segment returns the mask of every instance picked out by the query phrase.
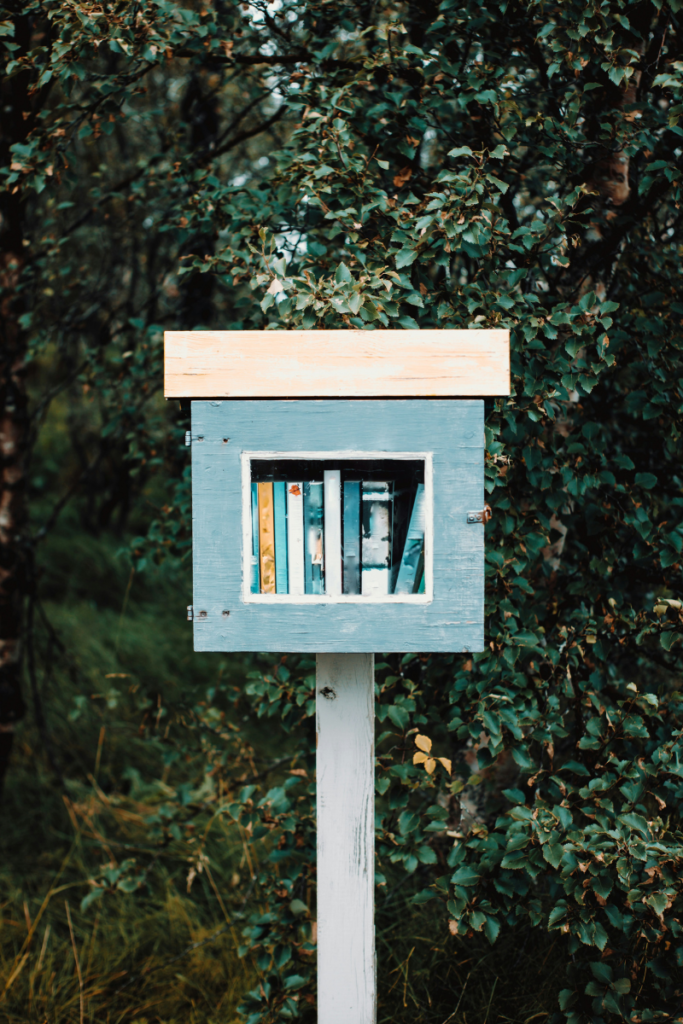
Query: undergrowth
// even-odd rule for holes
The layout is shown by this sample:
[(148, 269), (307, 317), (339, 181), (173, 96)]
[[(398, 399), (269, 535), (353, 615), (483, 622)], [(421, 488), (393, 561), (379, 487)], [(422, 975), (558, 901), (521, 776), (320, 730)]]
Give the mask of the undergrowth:
[[(237, 955), (249, 917), (259, 912), (258, 858), (267, 855), (268, 841), (254, 842), (230, 815), (211, 813), (206, 787), (206, 752), (194, 731), (190, 708), (220, 684), (238, 694), (253, 663), (236, 657), (194, 654), (183, 613), (190, 592), (188, 574), (176, 565), (135, 577), (117, 553), (120, 541), (110, 535), (91, 536), (68, 517), (47, 544), (35, 630), (38, 655), (35, 684), (45, 724), (39, 729), (34, 702), (19, 732), (4, 796), (0, 842), (1, 927), (0, 932), (0, 1016), (10, 1024), (87, 1022), (113, 1024), (227, 1024), (238, 1019), (236, 1006), (258, 979), (250, 955)], [(531, 933), (509, 937), (492, 949), (479, 935), (469, 939), (450, 935), (447, 914), (410, 901), (425, 880), (392, 869), (377, 894), (378, 1021), (472, 1024), (537, 1021), (552, 1017), (565, 965), (563, 948)], [(277, 775), (302, 739), (255, 718), (248, 705), (232, 702), (226, 715), (238, 744), (232, 753), (246, 757), (253, 775)], [(301, 1005), (303, 1019), (314, 1020), (314, 1003)], [(316, 910), (308, 893), (307, 927)], [(172, 808), (186, 806), (186, 815), (174, 818)]]

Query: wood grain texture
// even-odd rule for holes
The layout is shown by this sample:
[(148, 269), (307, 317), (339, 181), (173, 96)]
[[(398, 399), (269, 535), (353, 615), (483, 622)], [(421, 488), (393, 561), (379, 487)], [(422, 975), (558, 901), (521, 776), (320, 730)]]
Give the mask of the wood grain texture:
[(374, 656), (366, 654), (318, 654), (316, 680), (317, 736), (316, 770), (317, 788), (317, 866), (318, 1024), (374, 1024), (376, 1018), (374, 922)]
[(165, 332), (165, 397), (170, 398), (314, 398), (503, 396), (510, 393), (509, 331), (501, 329), (425, 330), (220, 331)]
[[(417, 400), (353, 401), (192, 401), (192, 445), (194, 620), (194, 644), (197, 651), (365, 652), (388, 651), (479, 651), (483, 649), (484, 599), (484, 524), (467, 524), (467, 512), (484, 507), (484, 403), (480, 400)], [(251, 600), (248, 583), (243, 587), (243, 565), (250, 566), (250, 525), (243, 530), (242, 453), (277, 450), (284, 453), (309, 452), (313, 446), (318, 451), (379, 451), (386, 457), (398, 452), (431, 452), (433, 472), (432, 595), (418, 603), (279, 603), (274, 595), (267, 604)], [(247, 560), (243, 562), (243, 545), (247, 545)], [(248, 495), (244, 515), (250, 516)]]

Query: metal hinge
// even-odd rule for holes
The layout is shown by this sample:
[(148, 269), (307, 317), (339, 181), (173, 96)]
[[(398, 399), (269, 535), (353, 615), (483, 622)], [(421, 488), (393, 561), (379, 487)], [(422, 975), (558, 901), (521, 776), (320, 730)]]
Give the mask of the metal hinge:
[(191, 430), (190, 432), (189, 430), (185, 432), (185, 446), (191, 446)]
[[(207, 619), (207, 610), (201, 610), (195, 615), (194, 608), (191, 604), (187, 608), (187, 617), (188, 621), (193, 621), (195, 618), (200, 619)], [(229, 612), (224, 612), (223, 615), (229, 615)]]
[(471, 511), (467, 513), (467, 524), (486, 523), (492, 518), (492, 511), (489, 505), (487, 503), (482, 511)]

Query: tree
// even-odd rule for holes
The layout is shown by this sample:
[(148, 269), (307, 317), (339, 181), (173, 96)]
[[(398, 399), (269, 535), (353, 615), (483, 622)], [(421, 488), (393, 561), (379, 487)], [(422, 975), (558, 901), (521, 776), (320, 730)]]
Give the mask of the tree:
[[(682, 497), (678, 457), (681, 433), (680, 193), (683, 77), (680, 0), (652, 3), (419, 2), (390, 5), (343, 2), (200, 6), (157, 1), (125, 8), (37, 3), (31, 9), (49, 24), (50, 44), (17, 44), (7, 72), (30, 77), (33, 89), (60, 82), (27, 136), (13, 146), (7, 182), (39, 210), (43, 193), (65, 188), (67, 148), (85, 165), (116, 133), (153, 125), (160, 132), (155, 154), (120, 187), (100, 191), (97, 210), (144, 195), (168, 275), (182, 261), (173, 302), (145, 292), (156, 322), (176, 325), (188, 303), (200, 311), (184, 322), (241, 327), (443, 327), (510, 326), (513, 338), (513, 398), (495, 403), (487, 420), (487, 489), (494, 516), (487, 533), (487, 649), (473, 656), (387, 658), (380, 672), (378, 787), (383, 810), (378, 859), (434, 878), (415, 898), (436, 900), (460, 933), (530, 927), (557, 932), (572, 959), (560, 1005), (569, 1021), (668, 1020), (681, 1009), (676, 973), (681, 963), (680, 692)], [(106, 330), (125, 339), (128, 363), (106, 366), (102, 347), (84, 345), (89, 386), (111, 397), (113, 434), (121, 439), (139, 421), (140, 391), (157, 386), (159, 333), (120, 299)], [(248, 931), (265, 982), (245, 1005), (251, 1021), (292, 1017), (310, 969), (281, 952), (296, 933), (298, 908), (273, 898), (272, 912)], [(293, 886), (307, 869), (301, 853), (309, 810), (273, 790), (258, 803), (251, 788), (230, 806), (248, 826), (282, 830), (278, 868)], [(188, 61), (206, 98), (191, 144), (180, 145), (163, 109), (139, 91), (163, 80), (178, 61)], [(254, 706), (291, 724), (310, 711), (307, 669), (283, 666), (249, 682)], [(134, 557), (157, 557), (185, 541), (183, 480)], [(281, 134), (258, 174), (224, 164), (225, 147), (274, 128)], [(151, 435), (136, 434), (124, 456), (127, 467), (151, 461)], [(418, 755), (428, 750), (452, 760), (455, 778)], [(51, 256), (42, 254), (22, 283), (49, 272)], [(196, 91), (186, 90), (186, 110), (194, 110)], [(133, 236), (120, 213), (122, 237)]]
[[(251, 169), (263, 146), (273, 146), (278, 117), (259, 73), (236, 76), (203, 47), (206, 32), (199, 13), (173, 6), (159, 16), (162, 30), (176, 35), (159, 62), (146, 18), (135, 5), (123, 13), (88, 5), (6, 3), (0, 29), (4, 50), (0, 153), (5, 187), (1, 210), (3, 340), (0, 379), (3, 440), (0, 483), (0, 781), (4, 775), (16, 723), (24, 713), (21, 681), (37, 593), (36, 551), (69, 501), (80, 498), (84, 528), (92, 530), (125, 525), (132, 502), (162, 463), (177, 470), (179, 423), (169, 437), (169, 420), (159, 403), (163, 323), (194, 327), (226, 316), (230, 298), (215, 295), (214, 278), (192, 273), (177, 279), (182, 251), (210, 251), (214, 237), (168, 230), (210, 155), (229, 176)], [(32, 454), (53, 402), (66, 392), (73, 406), (70, 424), (73, 457), (69, 467), (36, 467)], [(52, 483), (63, 485), (63, 494), (53, 507), (33, 506), (39, 517), (30, 524), (26, 500), (50, 492)], [(111, 28), (121, 40), (106, 41)], [(199, 60), (187, 57), (195, 46)]]

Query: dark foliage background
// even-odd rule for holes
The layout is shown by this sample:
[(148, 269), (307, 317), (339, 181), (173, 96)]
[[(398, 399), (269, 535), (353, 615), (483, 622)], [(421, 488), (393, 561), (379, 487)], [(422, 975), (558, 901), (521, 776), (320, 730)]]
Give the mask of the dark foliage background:
[[(7, 1019), (247, 1020), (251, 1023), (312, 1017), (315, 937), (313, 662), (298, 657), (194, 657), (181, 619), (189, 588), (189, 470), (182, 439), (187, 414), (165, 406), (160, 395), (163, 327), (510, 327), (514, 395), (491, 404), (487, 420), (487, 496), (495, 514), (487, 529), (487, 647), (475, 656), (377, 656), (379, 1020), (642, 1022), (683, 1020), (681, 893), (681, 565), (683, 548), (681, 214), (683, 49), (681, 0), (538, 3), (527, 0), (378, 2), (100, 3), (4, 0), (1, 132), (2, 444), (0, 494), (0, 752), (5, 761), (16, 733), (5, 798), (2, 955)], [(416, 734), (431, 740), (435, 761), (413, 763)]]

